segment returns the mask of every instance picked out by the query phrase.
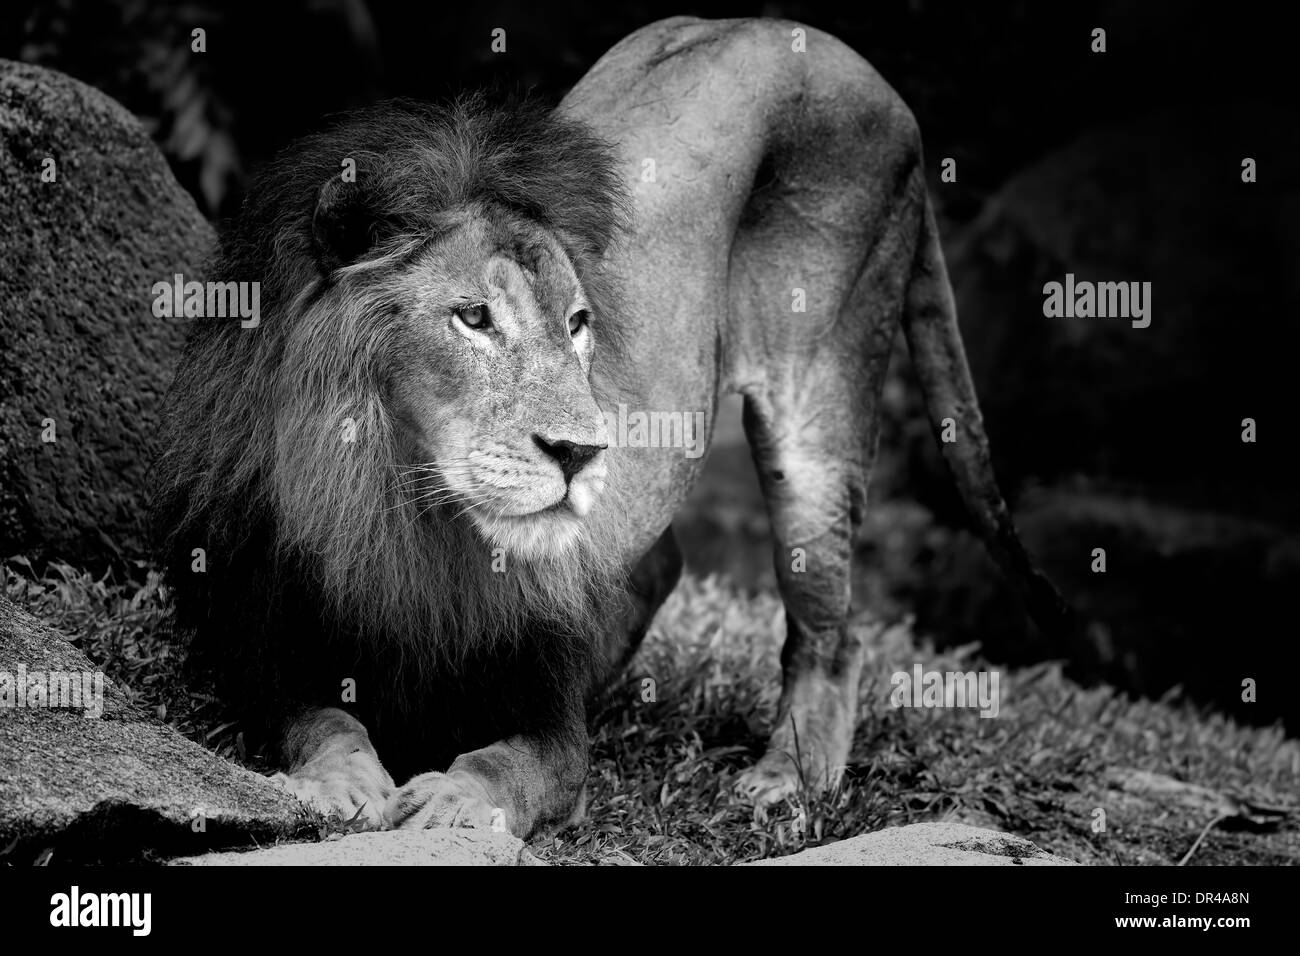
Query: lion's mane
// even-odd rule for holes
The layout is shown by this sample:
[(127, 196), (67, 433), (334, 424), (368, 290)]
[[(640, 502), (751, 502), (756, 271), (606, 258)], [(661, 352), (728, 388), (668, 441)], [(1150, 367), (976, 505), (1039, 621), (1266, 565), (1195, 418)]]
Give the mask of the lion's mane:
[[(196, 319), (168, 399), (161, 455), (154, 466), (152, 519), (177, 602), (179, 628), (192, 636), (194, 658), (213, 667), (221, 689), (250, 719), (250, 729), (267, 728), (296, 706), (339, 704), (343, 680), (357, 680), (357, 708), (379, 743), (401, 740), (415, 770), (514, 733), (553, 725), (573, 683), (596, 680), (604, 631), (623, 591), (613, 532), (598, 507), (583, 542), (566, 559), (532, 564), (509, 556), (504, 573), (493, 570), (491, 549), (453, 509), (421, 509), (403, 492), (399, 432), (385, 388), (398, 362), (383, 280), (466, 211), (543, 226), (559, 240), (573, 262), (597, 316), (614, 314), (617, 292), (601, 261), (625, 218), (625, 199), (610, 149), (582, 127), (525, 101), (495, 106), (471, 97), (444, 108), (399, 101), (352, 115), (286, 149), (252, 184), (239, 215), (224, 232), (211, 276), (220, 281), (261, 282), (261, 326), (245, 330), (236, 319)], [(356, 183), (333, 219), (365, 229), (373, 247), (357, 261), (333, 260), (319, 242), (318, 201), (346, 158), (356, 163)], [(597, 369), (620, 349), (616, 328), (607, 323), (598, 337)], [(206, 570), (194, 571), (195, 549), (203, 549)]]

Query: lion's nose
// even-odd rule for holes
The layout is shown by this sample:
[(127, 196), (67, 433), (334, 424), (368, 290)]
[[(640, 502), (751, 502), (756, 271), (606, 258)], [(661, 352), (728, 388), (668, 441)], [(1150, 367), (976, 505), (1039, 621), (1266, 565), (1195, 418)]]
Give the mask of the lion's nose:
[(539, 448), (558, 463), (567, 483), (593, 459), (607, 445), (585, 445), (562, 439), (550, 440), (534, 434), (534, 441)]

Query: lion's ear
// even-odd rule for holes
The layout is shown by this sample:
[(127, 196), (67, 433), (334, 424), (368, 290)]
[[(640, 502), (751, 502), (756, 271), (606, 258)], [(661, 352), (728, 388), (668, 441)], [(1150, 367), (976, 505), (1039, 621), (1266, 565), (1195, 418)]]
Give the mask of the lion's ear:
[(321, 186), (312, 220), (313, 239), (317, 256), (323, 270), (327, 272), (339, 267), (359, 261), (384, 237), (384, 222), (375, 213), (356, 183), (345, 182), (334, 175)]

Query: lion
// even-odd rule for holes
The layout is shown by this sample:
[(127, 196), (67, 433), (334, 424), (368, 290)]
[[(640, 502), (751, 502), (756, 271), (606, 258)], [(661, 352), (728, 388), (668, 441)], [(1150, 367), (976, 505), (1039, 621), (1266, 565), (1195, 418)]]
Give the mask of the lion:
[(920, 137), (911, 112), (869, 64), (829, 34), (784, 21), (674, 18), (640, 29), (609, 51), (555, 109), (469, 97), (447, 107), (398, 101), (354, 113), (288, 148), (260, 174), (221, 243), (215, 270), (223, 280), (260, 282), (262, 319), (255, 329), (218, 318), (196, 320), (170, 392), (153, 506), (182, 628), (246, 720), (275, 747), (283, 786), (324, 809), (380, 827), (493, 826), (526, 838), (580, 815), (588, 766), (587, 708), (628, 662), (683, 568), (670, 523), (704, 466), (675, 442), (613, 442), (612, 416), (644, 411), (703, 416), (706, 448), (721, 395), (738, 393), (775, 540), (775, 566), (787, 621), (779, 704), (766, 753), (737, 780), (738, 795), (761, 806), (840, 781), (852, 741), (863, 648), (848, 626), (852, 541), (865, 513), (885, 372), (897, 328), (905, 333), (934, 426), (950, 418), (959, 439), (941, 446), (975, 526), (1044, 627), (1060, 627), (1069, 610), (1023, 549), (995, 481), (925, 184)]

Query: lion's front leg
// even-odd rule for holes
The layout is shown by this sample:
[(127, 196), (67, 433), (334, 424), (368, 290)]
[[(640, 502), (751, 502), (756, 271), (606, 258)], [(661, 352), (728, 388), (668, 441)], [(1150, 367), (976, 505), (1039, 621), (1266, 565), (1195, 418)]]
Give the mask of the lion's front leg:
[(584, 727), (581, 742), (543, 742), (529, 736), (518, 736), (457, 757), (446, 773), (433, 772), (417, 775), (392, 795), (384, 812), (387, 826), (407, 828), (465, 826), (506, 830), (525, 840), (546, 827), (564, 824), (581, 814), (588, 759)]
[(337, 708), (321, 708), (307, 711), (289, 724), (282, 742), (282, 755), (289, 772), (276, 774), (271, 778), (300, 799), (327, 814), (337, 814), (348, 820), (358, 815), (372, 828), (382, 828), (384, 807), (395, 788), (393, 780), (381, 763), (364, 726), (352, 716)]

